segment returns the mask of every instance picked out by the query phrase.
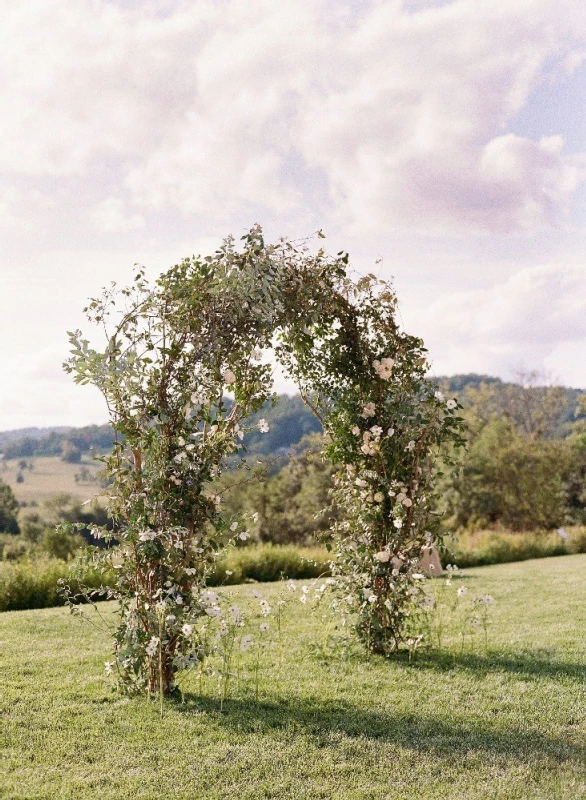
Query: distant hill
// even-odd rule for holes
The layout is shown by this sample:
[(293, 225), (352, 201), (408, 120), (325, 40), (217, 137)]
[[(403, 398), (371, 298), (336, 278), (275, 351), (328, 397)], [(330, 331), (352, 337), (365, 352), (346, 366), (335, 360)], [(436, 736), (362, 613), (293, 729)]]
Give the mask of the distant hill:
[[(247, 427), (256, 425), (262, 417), (269, 423), (269, 433), (262, 434), (257, 430), (251, 430), (244, 440), (250, 456), (277, 457), (284, 455), (305, 436), (321, 430), (320, 423), (305, 405), (299, 395), (291, 396), (283, 394), (278, 397), (278, 401), (273, 407), (270, 403), (248, 421)], [(28, 428), (0, 433), (0, 449), (6, 458), (23, 458), (35, 456), (57, 456), (62, 454), (66, 442), (83, 453), (91, 451), (100, 453), (107, 452), (112, 445), (113, 433), (109, 424), (81, 427)], [(436, 378), (435, 382), (447, 393), (457, 396), (466, 406), (468, 390), (479, 388), (483, 384), (489, 384), (496, 392), (512, 384), (491, 376), (472, 373)], [(563, 388), (562, 393), (563, 400), (558, 411), (555, 428), (556, 435), (563, 437), (567, 434), (567, 424), (574, 420), (578, 399), (584, 392), (577, 389)]]
[(71, 427), (30, 427), (26, 428), (18, 429), (8, 431), (0, 432), (0, 451), (6, 444), (26, 438), (37, 440), (41, 439), (51, 433), (63, 433), (71, 430)]

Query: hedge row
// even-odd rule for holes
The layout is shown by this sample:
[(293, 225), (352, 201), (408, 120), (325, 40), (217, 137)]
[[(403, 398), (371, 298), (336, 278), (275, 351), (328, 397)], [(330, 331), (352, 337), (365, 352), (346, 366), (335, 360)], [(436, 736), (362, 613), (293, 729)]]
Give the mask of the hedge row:
[[(320, 548), (297, 548), (290, 546), (263, 545), (232, 550), (218, 562), (217, 567), (208, 584), (213, 586), (235, 584), (251, 581), (266, 582), (283, 578), (308, 579), (328, 574), (328, 553)], [(0, 566), (0, 611), (31, 609), (63, 605), (65, 600), (59, 592), (59, 579), (65, 579), (74, 591), (78, 591), (80, 586), (69, 578), (70, 564), (64, 561), (52, 559), (48, 560), (16, 563), (3, 562)], [(97, 573), (89, 573), (84, 579), (84, 583), (91, 588), (98, 588), (104, 579)]]
[[(565, 537), (556, 531), (552, 532), (525, 532), (525, 533), (489, 530), (460, 535), (456, 544), (450, 548), (453, 562), (459, 567), (463, 568), (521, 561), (530, 559), (581, 553), (586, 553), (586, 526), (568, 527)], [(442, 559), (446, 562), (450, 557)]]
[[(586, 552), (586, 527), (568, 528), (567, 538), (562, 538), (558, 532), (515, 533), (500, 531), (484, 531), (462, 535), (443, 562), (451, 561), (461, 568), (519, 561), (528, 559)], [(302, 548), (266, 544), (231, 550), (219, 562), (208, 583), (213, 586), (232, 585), (247, 582), (271, 582), (282, 578), (309, 579), (328, 574), (328, 552), (321, 548)], [(58, 590), (58, 580), (64, 578), (76, 591), (79, 587), (69, 579), (70, 563), (58, 560), (0, 563), (0, 611), (41, 608), (60, 605), (65, 602)], [(85, 576), (84, 583), (91, 588), (99, 588), (103, 579), (97, 572)]]

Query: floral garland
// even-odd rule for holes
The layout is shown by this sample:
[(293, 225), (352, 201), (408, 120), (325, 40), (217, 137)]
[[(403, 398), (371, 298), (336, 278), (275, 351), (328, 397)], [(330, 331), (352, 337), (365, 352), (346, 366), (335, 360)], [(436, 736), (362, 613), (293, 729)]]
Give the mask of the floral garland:
[[(110, 288), (86, 307), (89, 320), (104, 327), (108, 343), (104, 350), (94, 349), (78, 330), (69, 334), (73, 352), (65, 367), (78, 383), (94, 383), (104, 394), (117, 437), (112, 454), (103, 460), (110, 485), (107, 504), (116, 526), (114, 534), (95, 528), (94, 536), (115, 537), (120, 547), (88, 555), (94, 566), (117, 574), (108, 594), (119, 601), (120, 619), (115, 635), (114, 661), (108, 664), (128, 691), (172, 692), (178, 672), (206, 655), (199, 632), (208, 618), (222, 615), (215, 594), (206, 588), (206, 579), (224, 548), (236, 538), (247, 539), (249, 520), (224, 520), (221, 497), (210, 489), (230, 458), (245, 459), (246, 418), (272, 397), (271, 367), (261, 359), (277, 335), (276, 357), (298, 384), (304, 400), (324, 424), (326, 456), (340, 466), (333, 497), (344, 513), (333, 531), (336, 554), (333, 565), (336, 584), (357, 618), (356, 630), (374, 652), (390, 652), (402, 642), (409, 610), (419, 589), (417, 563), (422, 546), (438, 540), (431, 526), (434, 460), (444, 441), (460, 442), (455, 401), (444, 401), (425, 378), (427, 366), (421, 341), (400, 332), (394, 320), (396, 299), (389, 286), (369, 276), (354, 282), (348, 276), (348, 254), (331, 258), (283, 240), (267, 246), (257, 226), (244, 239), (240, 250), (230, 238), (210, 258), (187, 258), (149, 285), (141, 268), (131, 288)], [(259, 421), (260, 432), (269, 430), (265, 420)]]

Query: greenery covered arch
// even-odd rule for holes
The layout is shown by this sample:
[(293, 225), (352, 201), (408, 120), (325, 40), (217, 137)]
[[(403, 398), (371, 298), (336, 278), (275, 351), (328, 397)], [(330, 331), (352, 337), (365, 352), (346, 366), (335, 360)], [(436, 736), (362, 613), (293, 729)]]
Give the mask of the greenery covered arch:
[(247, 538), (246, 520), (225, 520), (214, 484), (230, 456), (245, 457), (243, 441), (247, 417), (272, 397), (272, 368), (262, 356), (271, 347), (288, 375), (295, 379), (304, 400), (324, 425), (324, 453), (338, 468), (334, 495), (341, 514), (332, 535), (335, 553), (332, 568), (336, 587), (362, 638), (373, 652), (390, 653), (402, 642), (407, 615), (421, 590), (418, 563), (422, 547), (438, 541), (432, 524), (433, 472), (438, 449), (448, 439), (459, 440), (459, 422), (454, 401), (446, 401), (426, 379), (427, 363), (422, 341), (401, 331), (395, 321), (396, 297), (389, 286), (370, 275), (355, 281), (348, 275), (348, 254), (332, 256), (283, 240), (268, 246), (257, 226), (244, 239), (240, 249), (230, 237), (211, 257), (184, 259), (150, 286), (139, 268), (132, 288), (107, 290), (86, 309), (90, 321), (105, 327), (107, 348), (95, 350), (79, 331), (71, 334), (72, 357), (65, 365), (79, 383), (94, 383), (104, 395), (118, 439), (105, 467), (111, 482), (108, 499), (121, 547), (114, 554), (117, 579), (109, 591), (120, 602), (121, 618), (115, 637), (115, 666), (120, 683), (133, 690), (173, 689), (175, 673), (199, 656), (197, 626), (204, 617), (219, 613), (214, 594), (206, 590), (206, 576), (229, 537)]

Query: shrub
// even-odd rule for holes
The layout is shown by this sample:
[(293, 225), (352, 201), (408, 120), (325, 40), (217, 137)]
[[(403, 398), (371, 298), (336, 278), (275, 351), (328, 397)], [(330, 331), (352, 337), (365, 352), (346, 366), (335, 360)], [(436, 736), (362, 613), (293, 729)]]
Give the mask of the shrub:
[(249, 581), (270, 582), (283, 578), (300, 579), (307, 579), (329, 574), (329, 557), (327, 551), (321, 548), (301, 548), (268, 544), (231, 550), (217, 562), (216, 567), (209, 580), (210, 585), (235, 584)]
[[(64, 604), (65, 600), (60, 591), (59, 580), (62, 579), (69, 583), (73, 592), (80, 592), (80, 581), (69, 581), (70, 564), (61, 560), (50, 559), (45, 561), (27, 561), (15, 564), (3, 564), (0, 573), (0, 611), (7, 611), (50, 607)], [(83, 582), (86, 586), (96, 589), (102, 585), (103, 579), (102, 575), (97, 572), (88, 572), (84, 575)]]
[(505, 530), (488, 530), (462, 534), (443, 559), (444, 564), (452, 560), (461, 568), (527, 560), (530, 559), (586, 552), (586, 527), (568, 528), (568, 535), (565, 540), (555, 531), (512, 532)]

